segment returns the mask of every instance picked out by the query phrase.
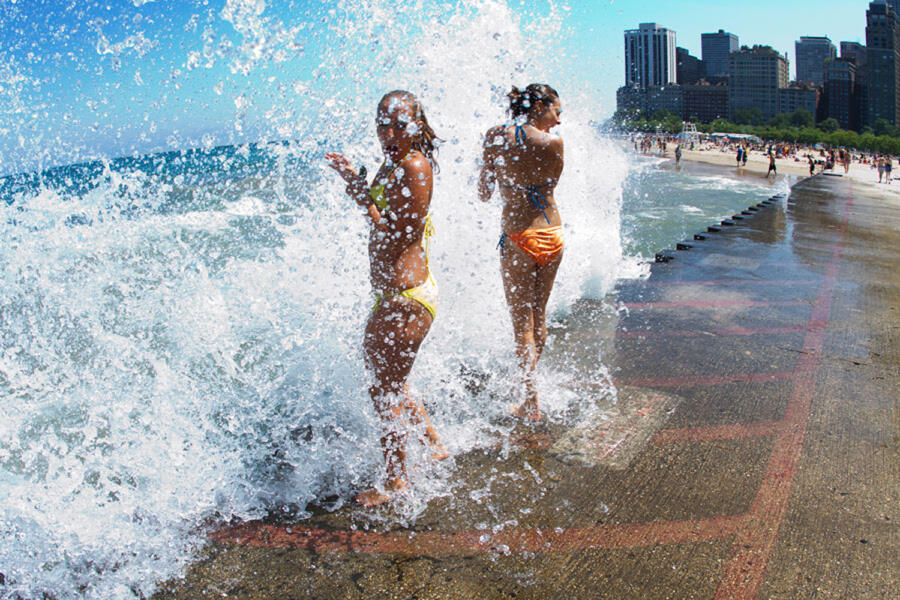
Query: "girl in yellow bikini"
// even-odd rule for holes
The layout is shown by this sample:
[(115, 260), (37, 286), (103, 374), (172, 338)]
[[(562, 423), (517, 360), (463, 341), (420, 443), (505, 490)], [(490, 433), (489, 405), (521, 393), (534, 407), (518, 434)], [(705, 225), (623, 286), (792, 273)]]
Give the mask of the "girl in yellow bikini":
[(506, 299), (511, 313), (517, 355), (522, 373), (523, 400), (512, 414), (533, 421), (544, 418), (539, 408), (534, 373), (546, 341), (546, 307), (563, 253), (560, 215), (555, 202), (554, 191), (564, 166), (563, 140), (549, 131), (560, 123), (561, 106), (557, 92), (546, 84), (531, 84), (524, 91), (514, 87), (509, 96), (509, 112), (514, 122), (491, 128), (485, 135), (482, 166), (479, 181), (479, 195), (482, 201), (488, 201), (498, 183), (503, 201), (501, 248), (501, 269)]
[(406, 470), (406, 439), (408, 426), (424, 424), (424, 439), (431, 446), (433, 458), (442, 459), (448, 456), (435, 431), (422, 404), (409, 398), (407, 380), (419, 348), (429, 331), (436, 312), (437, 288), (429, 269), (428, 243), (431, 233), (429, 210), (433, 187), (435, 135), (418, 100), (410, 92), (394, 91), (384, 96), (376, 109), (376, 131), (386, 158), (370, 186), (343, 155), (332, 152), (326, 155), (329, 165), (348, 183), (346, 191), (365, 211), (370, 227), (368, 250), (371, 282), (375, 296), (375, 303), (365, 329), (364, 348), (367, 365), (375, 377), (369, 393), (383, 425), (382, 445), (387, 466), (387, 479), (382, 489), (376, 488), (359, 494), (356, 500), (367, 507), (386, 502), (409, 485)]

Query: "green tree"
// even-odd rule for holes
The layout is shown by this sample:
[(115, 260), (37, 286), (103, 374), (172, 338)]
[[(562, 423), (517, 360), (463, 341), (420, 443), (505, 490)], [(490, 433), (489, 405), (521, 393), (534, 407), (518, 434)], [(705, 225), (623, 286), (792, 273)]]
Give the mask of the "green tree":
[(611, 119), (614, 124), (619, 127), (626, 127), (630, 126), (641, 117), (641, 110), (634, 108), (624, 108), (616, 110)]
[(869, 152), (873, 152), (877, 151), (877, 138), (872, 132), (868, 132), (861, 135), (859, 140), (860, 148), (864, 150)]
[(717, 132), (730, 133), (734, 131), (735, 127), (732, 123), (727, 120), (723, 118), (717, 118), (710, 124), (711, 128), (711, 132)]
[(782, 129), (787, 127), (791, 124), (791, 120), (790, 116), (786, 113), (781, 113), (774, 116), (768, 123), (769, 127), (777, 129)]
[(832, 118), (828, 118), (818, 124), (819, 129), (826, 133), (833, 133), (840, 129), (840, 123), (836, 119)]
[(859, 136), (856, 132), (844, 130), (841, 129), (832, 133), (828, 137), (828, 143), (835, 147), (858, 148), (859, 146)]
[(734, 118), (736, 123), (742, 125), (754, 125), (756, 126), (764, 124), (764, 118), (762, 112), (759, 108), (755, 107), (751, 109), (743, 109), (735, 111)]
[(794, 143), (798, 142), (799, 130), (795, 127), (787, 127), (778, 131), (777, 135), (779, 140)]
[(798, 128), (809, 127), (813, 127), (815, 123), (814, 115), (810, 112), (804, 109), (798, 109), (798, 110), (790, 114), (789, 118), (790, 124)]
[(894, 128), (885, 118), (881, 118), (875, 121), (874, 128), (874, 134), (877, 136), (894, 135), (895, 133)]
[(806, 127), (799, 130), (797, 140), (798, 141), (805, 144), (811, 145), (819, 143), (823, 140), (824, 136), (823, 132), (813, 127)]
[(651, 119), (652, 121), (656, 121), (661, 123), (671, 117), (676, 116), (672, 112), (662, 109), (652, 114)]
[(680, 133), (683, 128), (683, 123), (682, 119), (678, 116), (670, 113), (661, 123), (662, 128), (667, 132), (673, 134)]

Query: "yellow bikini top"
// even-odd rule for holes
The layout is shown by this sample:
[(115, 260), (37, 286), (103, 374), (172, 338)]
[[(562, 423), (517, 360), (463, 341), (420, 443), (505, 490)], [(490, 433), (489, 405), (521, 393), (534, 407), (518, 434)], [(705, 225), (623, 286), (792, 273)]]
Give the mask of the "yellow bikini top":
[[(370, 187), (369, 194), (373, 202), (382, 214), (389, 208), (389, 203), (385, 196), (385, 189), (387, 180), (392, 176), (394, 172), (406, 158), (407, 154), (381, 179), (386, 184), (377, 184), (373, 183)], [(422, 243), (425, 253), (427, 267), (430, 247), (430, 241), (434, 233), (434, 228), (430, 212), (426, 217)]]
[(406, 158), (408, 154), (398, 161), (398, 162), (381, 180), (386, 183), (380, 184), (372, 183), (369, 192), (370, 197), (380, 212), (383, 212), (389, 208), (389, 203), (384, 194), (387, 181)]

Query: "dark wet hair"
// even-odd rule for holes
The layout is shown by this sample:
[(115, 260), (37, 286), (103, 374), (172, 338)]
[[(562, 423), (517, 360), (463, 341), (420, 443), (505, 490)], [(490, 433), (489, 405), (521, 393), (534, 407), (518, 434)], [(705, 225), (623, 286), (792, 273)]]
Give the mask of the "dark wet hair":
[(538, 84), (534, 83), (527, 86), (523, 91), (514, 86), (508, 96), (510, 103), (508, 110), (513, 118), (523, 115), (527, 115), (531, 109), (538, 101), (542, 102), (546, 105), (551, 103), (559, 98), (559, 94), (550, 86), (546, 84)]
[(402, 90), (394, 90), (384, 95), (379, 104), (379, 106), (393, 99), (397, 99), (408, 104), (412, 109), (414, 121), (420, 121), (422, 124), (421, 130), (416, 133), (413, 139), (412, 147), (417, 150), (423, 153), (433, 166), (437, 167), (435, 155), (437, 148), (437, 144), (440, 140), (428, 122), (422, 105), (415, 95), (410, 92)]

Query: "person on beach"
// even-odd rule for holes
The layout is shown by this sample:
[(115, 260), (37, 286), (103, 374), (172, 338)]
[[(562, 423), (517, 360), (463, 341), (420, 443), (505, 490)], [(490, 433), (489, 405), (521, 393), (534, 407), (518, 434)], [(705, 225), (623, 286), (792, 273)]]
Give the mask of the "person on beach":
[(891, 184), (892, 176), (892, 163), (893, 157), (889, 156), (884, 159), (884, 171), (885, 183), (889, 185)]
[(448, 456), (422, 404), (410, 398), (407, 381), (420, 346), (430, 330), (436, 312), (437, 288), (429, 267), (428, 244), (432, 231), (429, 210), (433, 188), (436, 137), (425, 116), (423, 107), (412, 93), (394, 90), (381, 98), (376, 111), (376, 129), (385, 159), (370, 185), (342, 154), (332, 153), (325, 155), (330, 165), (347, 183), (346, 192), (365, 212), (370, 229), (368, 248), (371, 284), (376, 298), (365, 328), (363, 347), (367, 365), (374, 379), (369, 391), (383, 428), (381, 441), (386, 463), (387, 478), (383, 490), (376, 488), (359, 494), (355, 499), (364, 506), (374, 506), (390, 500), (409, 486), (406, 470), (406, 440), (408, 427), (424, 425), (423, 441), (430, 446), (433, 458), (442, 459)]
[(882, 183), (883, 177), (884, 177), (885, 167), (884, 160), (880, 157), (878, 157), (876, 163), (878, 175), (878, 183)]
[(738, 169), (742, 166), (742, 162), (743, 152), (744, 152), (743, 147), (739, 145), (737, 149), (736, 160)]
[(747, 164), (748, 159), (749, 155), (749, 146), (745, 144), (744, 144), (742, 148), (742, 155), (741, 159), (742, 165), (744, 168)]
[(810, 176), (813, 176), (815, 172), (815, 162), (812, 156), (811, 155), (807, 155), (809, 167), (809, 172)]
[(522, 91), (514, 87), (508, 96), (511, 123), (493, 127), (485, 134), (478, 190), (480, 200), (488, 202), (497, 183), (504, 203), (501, 222), (502, 234), (499, 244), (502, 280), (512, 320), (516, 352), (522, 377), (520, 403), (513, 411), (513, 416), (539, 422), (544, 417), (539, 408), (535, 380), (535, 370), (546, 341), (546, 307), (563, 254), (562, 222), (553, 194), (564, 167), (563, 139), (550, 131), (560, 123), (561, 107), (558, 93), (550, 85), (532, 84)]
[(676, 166), (679, 166), (681, 161), (682, 155), (682, 146), (680, 142), (676, 147), (675, 152)]
[(777, 177), (777, 171), (776, 166), (775, 157), (774, 153), (770, 151), (768, 155), (769, 160), (769, 164), (767, 173), (766, 178), (773, 174)]

